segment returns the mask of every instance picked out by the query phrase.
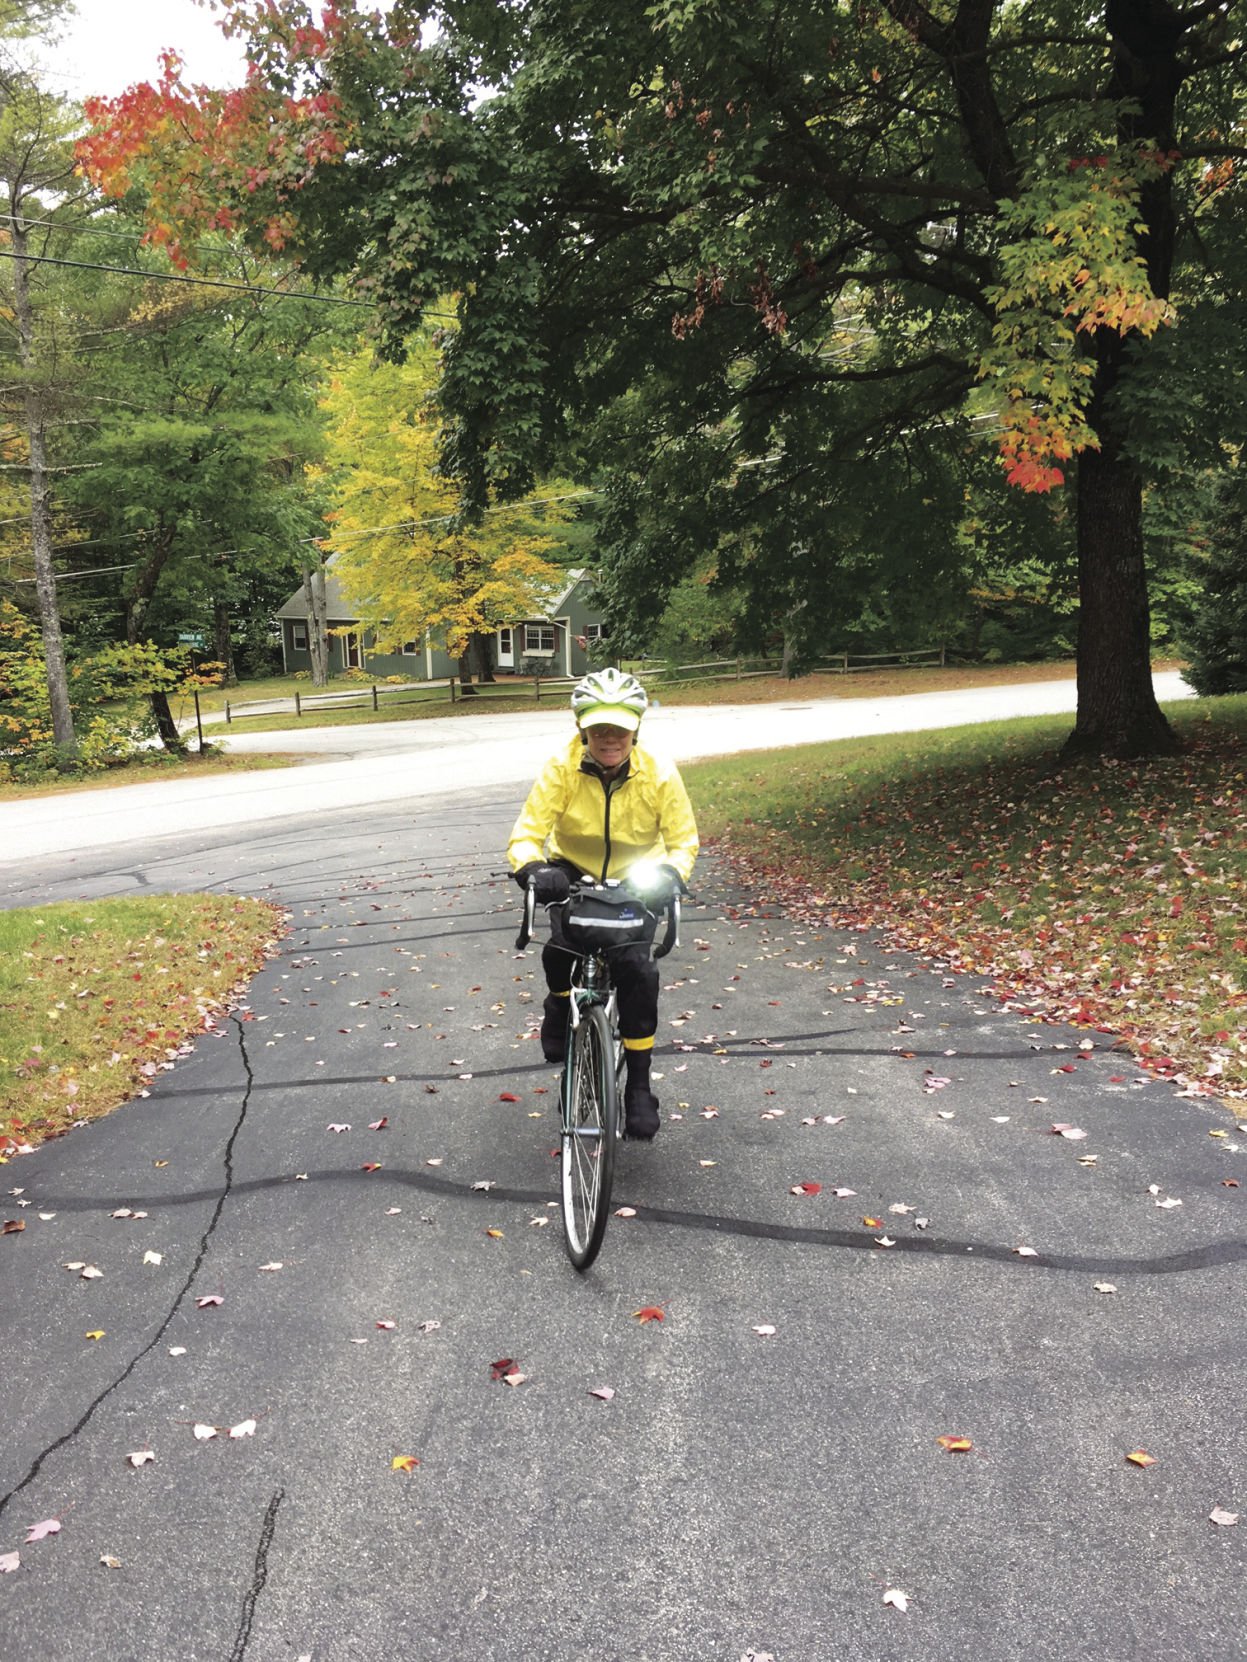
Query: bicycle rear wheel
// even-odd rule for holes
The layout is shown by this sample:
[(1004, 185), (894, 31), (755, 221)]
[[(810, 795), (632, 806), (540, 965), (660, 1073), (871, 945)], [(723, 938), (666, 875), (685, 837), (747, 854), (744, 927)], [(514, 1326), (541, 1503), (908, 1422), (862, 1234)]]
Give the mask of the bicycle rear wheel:
[(561, 1145), (562, 1209), (566, 1250), (574, 1266), (582, 1272), (592, 1264), (602, 1245), (608, 1219), (618, 1130), (619, 1101), (616, 1087), (614, 1045), (610, 1025), (602, 1008), (591, 1004), (569, 1035), (568, 1057), (564, 1077), (563, 1130)]

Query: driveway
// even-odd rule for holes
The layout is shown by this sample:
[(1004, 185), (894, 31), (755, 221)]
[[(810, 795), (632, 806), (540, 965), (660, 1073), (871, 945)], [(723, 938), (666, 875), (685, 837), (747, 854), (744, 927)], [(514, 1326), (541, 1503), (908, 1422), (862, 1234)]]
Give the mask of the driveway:
[[(265, 894), (289, 907), (292, 933), (241, 1009), (127, 1108), (5, 1168), (7, 1216), (28, 1226), (0, 1240), (7, 1432), (0, 1447), (0, 1554), (21, 1556), (0, 1584), (5, 1653), (69, 1662), (297, 1661), (733, 1662), (752, 1653), (785, 1662), (1159, 1662), (1245, 1655), (1244, 1527), (1209, 1520), (1247, 1510), (1242, 1403), (1243, 1165), (1247, 1140), (1219, 1107), (1137, 1074), (1106, 1033), (1049, 1027), (869, 937), (794, 927), (705, 865), (680, 951), (667, 961), (656, 1063), (667, 1122), (653, 1148), (624, 1148), (616, 1195), (636, 1216), (613, 1221), (599, 1265), (579, 1279), (562, 1256), (556, 1210), (554, 1077), (535, 1049), (540, 963), (513, 950), (517, 891), (498, 871), (518, 785), (421, 794), (359, 816), (310, 812), (258, 827), (132, 839), (121, 847), (0, 864), (8, 901), (209, 888)], [(505, 1357), (526, 1377), (514, 1387), (491, 1377)], [(61, 1528), (27, 1545), (31, 1524)]]

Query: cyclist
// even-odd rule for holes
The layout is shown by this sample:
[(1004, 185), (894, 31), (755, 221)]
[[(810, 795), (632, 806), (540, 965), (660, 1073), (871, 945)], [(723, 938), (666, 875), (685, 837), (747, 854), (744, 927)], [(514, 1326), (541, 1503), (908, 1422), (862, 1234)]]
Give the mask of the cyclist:
[[(573, 689), (570, 702), (578, 734), (542, 768), (514, 825), (508, 847), (509, 862), (521, 888), (533, 881), (537, 902), (548, 904), (567, 899), (570, 882), (585, 873), (598, 881), (624, 877), (642, 862), (657, 874), (646, 886), (646, 899), (656, 911), (689, 879), (698, 852), (699, 840), (691, 804), (677, 768), (638, 745), (638, 731), (649, 697), (635, 676), (610, 668), (586, 675)], [(659, 976), (647, 942), (618, 946), (610, 955), (626, 1062), (624, 1104), (628, 1136), (651, 1140), (659, 1128), (659, 1105), (651, 1087), (650, 1067), (657, 1022)], [(551, 938), (542, 951), (547, 987), (540, 1037), (545, 1060), (558, 1063), (565, 1057), (569, 1017), (569, 985), (574, 952), (562, 933), (562, 911), (556, 907), (551, 913)]]

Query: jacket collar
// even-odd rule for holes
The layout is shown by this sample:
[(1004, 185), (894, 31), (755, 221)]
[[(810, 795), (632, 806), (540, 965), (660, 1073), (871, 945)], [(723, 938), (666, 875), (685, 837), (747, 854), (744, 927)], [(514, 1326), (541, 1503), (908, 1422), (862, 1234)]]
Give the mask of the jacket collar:
[(609, 781), (586, 748), (580, 760), (580, 771), (600, 780), (604, 786), (616, 787), (622, 784), (629, 776), (634, 753), (630, 753), (617, 773)]

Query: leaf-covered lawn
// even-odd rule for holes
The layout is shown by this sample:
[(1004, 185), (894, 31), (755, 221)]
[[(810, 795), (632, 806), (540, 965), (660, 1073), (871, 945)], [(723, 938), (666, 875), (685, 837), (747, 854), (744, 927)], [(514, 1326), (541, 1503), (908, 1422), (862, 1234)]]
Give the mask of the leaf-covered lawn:
[(1058, 768), (1055, 755), (1070, 723), (1056, 718), (821, 746), (685, 769), (703, 828), (758, 898), (808, 922), (885, 932), (893, 941), (956, 969), (989, 976), (999, 994), (1047, 1016), (1110, 1029), (1150, 1068), (1200, 1092), (1247, 1099), (1247, 696), (1175, 706), (1168, 712), (1188, 746), (1181, 757), (1137, 763), (1083, 763)]
[(187, 1052), (196, 1035), (212, 1025), (258, 968), (284, 928), (282, 913), (269, 903), (229, 896), (183, 895), (68, 903), (0, 912), (0, 1147), (37, 1142), (115, 1107)]

